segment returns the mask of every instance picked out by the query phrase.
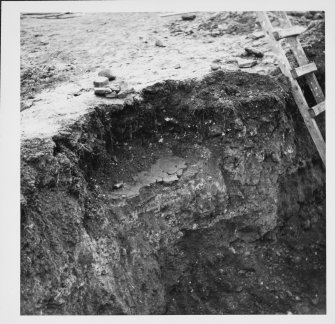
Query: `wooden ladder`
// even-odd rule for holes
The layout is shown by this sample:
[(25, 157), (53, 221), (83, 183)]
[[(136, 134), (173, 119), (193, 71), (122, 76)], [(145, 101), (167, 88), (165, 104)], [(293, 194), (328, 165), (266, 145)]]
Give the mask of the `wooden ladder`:
[[(269, 39), (272, 50), (276, 54), (281, 71), (289, 80), (291, 84), (293, 96), (303, 118), (306, 126), (315, 144), (319, 154), (325, 167), (326, 163), (325, 152), (325, 142), (315, 120), (316, 116), (325, 111), (325, 98), (322, 90), (316, 78), (314, 73), (317, 69), (315, 63), (310, 63), (297, 37), (301, 33), (306, 29), (299, 26), (292, 26), (287, 15), (284, 11), (280, 11), (276, 12), (279, 19), (283, 24), (284, 29), (275, 31), (266, 12), (259, 11), (257, 14), (263, 30)], [(309, 86), (317, 104), (316, 106), (310, 108), (298, 83), (297, 78), (304, 76)], [(285, 38), (287, 42), (290, 46), (295, 57), (300, 67), (292, 69), (283, 49), (278, 40)]]

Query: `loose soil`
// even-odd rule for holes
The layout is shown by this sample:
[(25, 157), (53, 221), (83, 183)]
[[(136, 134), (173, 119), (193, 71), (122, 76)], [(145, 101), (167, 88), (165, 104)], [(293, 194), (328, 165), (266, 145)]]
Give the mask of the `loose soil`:
[[(23, 15), (21, 33), (21, 107), (22, 111), (21, 185), (21, 314), (324, 314), (326, 310), (325, 211), (325, 171), (292, 100), (287, 82), (282, 76), (267, 76), (276, 70), (275, 61), (263, 38), (256, 39), (250, 33), (259, 30), (253, 13), (242, 13), (199, 13), (194, 21), (182, 21), (179, 17), (161, 18), (155, 13), (83, 14), (67, 19), (38, 19)], [(92, 81), (102, 67), (111, 67), (117, 78), (115, 82), (125, 89), (134, 88), (134, 94), (122, 99), (95, 98), (92, 89)], [(256, 67), (240, 70), (235, 59), (245, 57), (244, 46), (252, 46), (266, 55), (257, 59)], [(322, 13), (294, 14), (295, 22), (306, 26)], [(212, 63), (220, 65), (219, 71), (211, 72)], [(158, 38), (166, 47), (154, 46)]]

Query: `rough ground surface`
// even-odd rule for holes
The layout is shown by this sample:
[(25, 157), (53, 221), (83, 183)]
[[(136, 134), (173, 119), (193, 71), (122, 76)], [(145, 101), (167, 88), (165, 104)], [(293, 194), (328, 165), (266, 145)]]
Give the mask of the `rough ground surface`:
[[(325, 314), (325, 171), (293, 102), (285, 78), (241, 72), (232, 57), (240, 57), (246, 43), (264, 51), (264, 38), (255, 41), (247, 32), (254, 24), (253, 14), (202, 13), (192, 22), (181, 22), (175, 17), (163, 22), (154, 14), (86, 14), (76, 18), (60, 20), (22, 18), (22, 106), (21, 189), (21, 314), (275, 314)], [(109, 99), (94, 97), (91, 86), (94, 75), (103, 66), (112, 67), (123, 89), (134, 88), (134, 93), (123, 99)], [(249, 73), (261, 68), (264, 74), (276, 70), (269, 52)], [(196, 31), (218, 29), (213, 27), (224, 16), (229, 33), (204, 35)], [(38, 78), (45, 59), (45, 66), (56, 66), (44, 79)], [(208, 74), (214, 60), (223, 70)], [(27, 77), (30, 68), (37, 80), (32, 91), (31, 77)], [(156, 37), (167, 43), (165, 47), (154, 47)], [(74, 68), (69, 71), (59, 69), (61, 62)], [(306, 26), (312, 17), (298, 17)], [(50, 62), (47, 55), (57, 52)], [(184, 31), (192, 25), (195, 32)]]

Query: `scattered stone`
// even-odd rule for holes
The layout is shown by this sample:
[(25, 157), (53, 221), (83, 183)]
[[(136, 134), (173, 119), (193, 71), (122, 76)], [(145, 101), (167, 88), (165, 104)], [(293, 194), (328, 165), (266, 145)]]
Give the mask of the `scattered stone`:
[(132, 88), (128, 89), (127, 89), (120, 92), (117, 96), (117, 98), (121, 99), (125, 99), (129, 94), (134, 94), (135, 92), (136, 91)]
[(110, 93), (105, 95), (106, 98), (117, 98), (118, 97), (117, 93), (113, 92)]
[(322, 13), (318, 13), (314, 14), (314, 15), (313, 19), (317, 20), (318, 19), (324, 19), (324, 17)]
[(257, 31), (259, 32), (255, 32), (250, 35), (250, 38), (254, 40), (256, 40), (264, 37), (265, 36), (263, 31)]
[(166, 117), (163, 119), (167, 122), (174, 124), (178, 124), (178, 122), (175, 118), (171, 117)]
[(21, 193), (20, 195), (20, 203), (22, 206), (26, 206), (27, 204), (27, 202), (25, 198)]
[(182, 15), (182, 20), (187, 21), (191, 21), (195, 19), (196, 17), (196, 15), (194, 14), (184, 14), (186, 15)]
[(309, 219), (305, 220), (302, 224), (302, 228), (305, 230), (309, 230), (311, 227), (311, 223)]
[(263, 39), (260, 39), (253, 42), (253, 44), (254, 47), (260, 46), (266, 43), (265, 42)]
[(21, 102), (20, 110), (22, 111), (26, 109), (28, 109), (33, 106), (34, 102), (33, 100), (26, 100), (25, 102)]
[(220, 69), (220, 65), (214, 63), (212, 64), (211, 65), (211, 70), (214, 71), (219, 70)]
[(238, 66), (241, 68), (249, 68), (255, 66), (257, 63), (257, 61), (255, 60), (239, 59), (238, 60)]
[(117, 190), (122, 188), (123, 187), (123, 183), (117, 183), (113, 185), (113, 190)]
[(165, 176), (162, 180), (163, 180), (163, 183), (169, 184), (174, 182), (179, 180), (178, 179), (178, 178), (176, 174), (172, 174), (174, 175)]
[(95, 90), (94, 91), (96, 95), (100, 95), (102, 96), (108, 94), (109, 94), (113, 91), (109, 88), (105, 87), (106, 88), (95, 88)]
[(218, 30), (214, 30), (216, 31), (212, 31), (210, 35), (213, 37), (216, 37), (221, 35), (221, 32)]
[(291, 291), (289, 290), (286, 291), (286, 292), (289, 297), (292, 297), (293, 295)]
[(221, 126), (217, 125), (211, 125), (210, 127), (209, 125), (208, 132), (208, 136), (213, 137), (222, 136), (223, 131)]
[(218, 25), (218, 29), (221, 31), (223, 31), (227, 29), (228, 28), (228, 24), (225, 23), (223, 24)]
[(116, 78), (116, 76), (111, 73), (113, 72), (109, 69), (103, 69), (105, 70), (101, 70), (98, 74), (98, 76), (103, 77), (109, 78), (107, 79), (110, 81), (115, 80)]
[(161, 40), (156, 40), (155, 45), (158, 47), (166, 47), (166, 44), (165, 46)]
[(237, 55), (240, 57), (247, 57), (248, 55), (248, 53), (244, 50)]
[(263, 68), (259, 67), (255, 67), (255, 72), (259, 74), (263, 74), (262, 75), (266, 74), (266, 70)]
[(314, 305), (317, 305), (319, 303), (319, 299), (318, 295), (314, 295), (316, 296), (313, 298), (311, 299), (313, 300), (311, 300)]
[(237, 286), (235, 290), (237, 292), (242, 292), (243, 288), (243, 286)]
[(179, 169), (176, 174), (178, 177), (181, 177), (183, 173), (183, 169)]
[(98, 88), (102, 88), (108, 85), (109, 82), (107, 77), (98, 77), (93, 81), (94, 87)]
[(229, 64), (233, 64), (238, 62), (239, 61), (235, 58), (230, 58), (226, 59), (225, 63)]
[(305, 12), (305, 17), (308, 19), (313, 19), (313, 14), (311, 12), (307, 12), (306, 14)]
[(121, 91), (121, 87), (120, 86), (116, 84), (113, 84), (108, 87), (112, 90), (111, 91), (118, 93)]
[(265, 55), (262, 52), (256, 49), (250, 47), (246, 47), (245, 50), (248, 55), (255, 55), (253, 56), (261, 58)]
[(124, 105), (128, 106), (126, 105), (130, 106), (134, 104), (134, 96), (132, 96), (125, 98), (124, 103)]
[(176, 69), (180, 69), (181, 67), (181, 65), (180, 64), (176, 64), (174, 68)]
[(278, 153), (272, 152), (271, 154), (271, 158), (273, 162), (278, 163), (282, 160), (281, 159)]

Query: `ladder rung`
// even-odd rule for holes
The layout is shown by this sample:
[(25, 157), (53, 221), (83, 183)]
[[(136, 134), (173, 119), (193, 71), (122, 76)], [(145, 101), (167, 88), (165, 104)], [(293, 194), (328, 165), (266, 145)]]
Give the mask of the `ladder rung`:
[(313, 107), (309, 109), (309, 111), (312, 117), (314, 118), (324, 111), (325, 111), (325, 101), (322, 102)]
[(285, 38), (299, 35), (306, 30), (306, 28), (299, 26), (293, 26), (295, 27), (287, 28), (275, 31), (273, 33), (274, 38), (278, 41), (279, 40)]
[(307, 64), (296, 68), (292, 70), (291, 69), (291, 73), (294, 79), (296, 79), (304, 75), (317, 71), (317, 68), (314, 62)]

